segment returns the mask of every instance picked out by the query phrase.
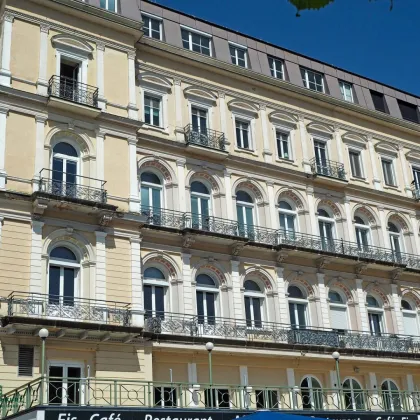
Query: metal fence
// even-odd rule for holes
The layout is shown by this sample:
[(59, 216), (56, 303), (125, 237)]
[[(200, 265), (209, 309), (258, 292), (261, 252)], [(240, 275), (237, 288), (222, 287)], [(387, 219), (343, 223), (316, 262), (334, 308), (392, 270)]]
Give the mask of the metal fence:
[(184, 129), (185, 141), (187, 145), (192, 144), (221, 151), (225, 151), (226, 146), (226, 142), (224, 133), (215, 130), (209, 129), (200, 129), (195, 127), (194, 128), (192, 124), (188, 124)]
[(320, 161), (314, 157), (310, 162), (312, 173), (316, 175), (319, 175), (342, 180), (346, 181), (346, 173), (344, 168), (344, 164), (337, 162), (325, 159)]

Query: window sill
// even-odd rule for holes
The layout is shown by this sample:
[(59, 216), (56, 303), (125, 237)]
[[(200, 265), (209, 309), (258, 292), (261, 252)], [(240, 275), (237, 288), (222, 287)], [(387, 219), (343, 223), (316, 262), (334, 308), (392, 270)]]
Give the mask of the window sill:
[(162, 127), (144, 123), (142, 128), (145, 130), (148, 130), (155, 131), (167, 134), (169, 134), (169, 130)]
[(276, 157), (275, 161), (278, 163), (281, 163), (293, 166), (298, 167), (298, 164), (293, 160), (284, 158)]
[(361, 182), (366, 184), (370, 184), (369, 181), (365, 180), (367, 179), (363, 177), (350, 177), (351, 182), (352, 181)]
[(401, 190), (398, 186), (388, 185), (384, 184), (384, 189), (389, 190), (401, 192)]
[(249, 154), (254, 156), (258, 156), (258, 154), (253, 150), (247, 149), (243, 149), (235, 147), (235, 151), (239, 153)]

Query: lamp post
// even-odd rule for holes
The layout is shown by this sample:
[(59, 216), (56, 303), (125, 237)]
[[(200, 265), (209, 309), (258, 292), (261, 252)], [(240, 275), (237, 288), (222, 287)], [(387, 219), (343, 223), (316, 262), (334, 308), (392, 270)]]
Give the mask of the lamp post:
[(338, 351), (334, 351), (332, 354), (333, 359), (335, 360), (335, 364), (337, 379), (337, 391), (339, 403), (340, 406), (341, 404), (341, 399), (340, 394), (341, 382), (340, 377), (339, 364), (340, 354)]
[(212, 370), (212, 351), (214, 347), (214, 344), (211, 342), (207, 342), (205, 346), (206, 350), (208, 351), (209, 367), (209, 382), (211, 386), (213, 385)]
[(41, 372), (41, 385), (40, 402), (41, 406), (43, 403), (44, 394), (45, 372), (45, 342), (48, 336), (49, 336), (49, 332), (46, 328), (42, 328), (39, 332), (38, 334), (42, 341), (41, 342)]

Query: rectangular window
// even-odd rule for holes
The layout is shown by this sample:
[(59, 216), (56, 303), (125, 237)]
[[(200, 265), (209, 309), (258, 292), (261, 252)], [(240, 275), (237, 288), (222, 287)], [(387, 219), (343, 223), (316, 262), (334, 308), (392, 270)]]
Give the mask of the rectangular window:
[(363, 178), (362, 168), (361, 161), (361, 155), (360, 151), (351, 150), (349, 151), (349, 155), (351, 170), (352, 176), (356, 178)]
[(210, 389), (205, 389), (205, 408), (230, 408), (230, 398), (229, 389), (217, 389), (214, 388)]
[(211, 38), (182, 28), (181, 31), (183, 46), (186, 49), (206, 55), (211, 56)]
[(241, 149), (245, 149), (249, 150), (251, 149), (250, 145), (249, 126), (249, 122), (238, 120), (235, 121), (236, 127), (236, 133), (237, 147)]
[(409, 121), (417, 123), (419, 123), (419, 117), (418, 108), (416, 105), (408, 103), (404, 101), (398, 100), (398, 103), (402, 116), (403, 119)]
[(230, 44), (229, 46), (232, 63), (238, 66), (242, 67), (247, 68), (247, 53), (246, 49)]
[(161, 34), (161, 21), (157, 19), (155, 19), (145, 15), (142, 15), (144, 35), (151, 38), (155, 39), (160, 40), (162, 39)]
[(324, 78), (322, 74), (314, 71), (303, 68), (301, 68), (301, 73), (303, 84), (306, 88), (319, 92), (324, 93)]
[(382, 167), (383, 171), (384, 181), (386, 185), (395, 186), (395, 182), (393, 166), (393, 161), (391, 160), (382, 158)]
[(345, 101), (351, 102), (353, 103), (354, 102), (353, 95), (353, 91), (352, 84), (343, 81), (339, 81), (339, 84), (342, 97)]
[(413, 182), (417, 190), (420, 189), (420, 168), (413, 167), (412, 171), (413, 173)]
[(385, 98), (383, 94), (379, 92), (371, 90), (370, 91), (375, 110), (386, 113), (388, 113), (387, 107), (385, 102)]
[(109, 11), (117, 13), (117, 1), (119, 0), (100, 0), (100, 7)]
[(276, 390), (265, 389), (263, 390), (255, 390), (256, 402), (256, 408), (259, 409), (278, 409), (279, 407), (279, 403), (278, 394)]
[(277, 149), (279, 158), (291, 160), (290, 154), (289, 135), (290, 134), (283, 133), (285, 132), (276, 131)]
[(158, 407), (177, 407), (177, 400), (176, 389), (172, 387), (154, 387), (154, 398), (155, 406)]
[(272, 57), (268, 57), (271, 74), (272, 76), (279, 79), (284, 79), (283, 62), (283, 61)]
[(161, 98), (153, 97), (154, 96), (144, 95), (144, 122), (151, 125), (156, 126), (161, 126)]
[(33, 376), (33, 371), (34, 351), (34, 347), (25, 345), (19, 345), (18, 356), (18, 376)]

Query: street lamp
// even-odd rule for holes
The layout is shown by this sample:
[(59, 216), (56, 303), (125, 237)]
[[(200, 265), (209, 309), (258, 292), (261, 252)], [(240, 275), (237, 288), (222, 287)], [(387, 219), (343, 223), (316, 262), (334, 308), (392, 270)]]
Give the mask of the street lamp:
[(45, 342), (48, 336), (49, 336), (49, 332), (47, 328), (42, 328), (39, 332), (38, 334), (42, 341), (41, 354), (41, 388), (40, 403), (42, 406), (43, 402), (44, 392), (45, 372)]
[(336, 366), (337, 384), (337, 388), (340, 389), (340, 382), (341, 384), (340, 377), (339, 364), (340, 354), (338, 351), (334, 351), (332, 354), (332, 356), (335, 361)]
[(214, 344), (211, 342), (207, 342), (205, 346), (206, 350), (208, 351), (209, 365), (209, 382), (211, 386), (213, 384), (212, 373), (212, 351), (214, 347)]

